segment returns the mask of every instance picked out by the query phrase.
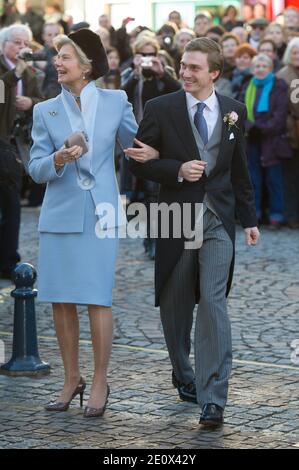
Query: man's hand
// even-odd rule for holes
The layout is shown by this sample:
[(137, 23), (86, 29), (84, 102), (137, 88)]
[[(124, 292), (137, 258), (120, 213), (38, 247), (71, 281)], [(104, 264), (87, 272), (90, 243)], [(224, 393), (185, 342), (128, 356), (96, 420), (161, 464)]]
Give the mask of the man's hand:
[(257, 244), (260, 236), (260, 233), (257, 227), (254, 227), (250, 228), (245, 228), (245, 233), (246, 243), (248, 246), (255, 245)]
[(15, 70), (15, 74), (18, 79), (21, 78), (24, 72), (27, 68), (28, 64), (26, 61), (19, 59), (18, 58), (17, 64)]
[(184, 163), (182, 166), (181, 165), (178, 176), (189, 182), (195, 182), (199, 180), (202, 176), (204, 171), (207, 164), (207, 162), (200, 160), (195, 160)]
[(159, 159), (159, 152), (155, 149), (152, 147), (148, 145), (143, 143), (135, 138), (134, 141), (138, 146), (139, 144), (139, 148), (130, 148), (124, 149), (124, 153), (131, 158), (140, 163), (144, 163), (150, 160), (157, 159)]
[(26, 111), (32, 108), (33, 103), (31, 98), (23, 96), (16, 96), (16, 107), (18, 111)]
[(28, 63), (20, 58), (18, 57), (22, 57), (22, 54), (28, 53), (32, 53), (32, 49), (31, 49), (27, 47), (20, 50), (17, 59), (18, 59), (17, 62), (15, 70), (15, 75), (16, 73), (17, 78), (21, 78), (25, 70), (27, 69)]

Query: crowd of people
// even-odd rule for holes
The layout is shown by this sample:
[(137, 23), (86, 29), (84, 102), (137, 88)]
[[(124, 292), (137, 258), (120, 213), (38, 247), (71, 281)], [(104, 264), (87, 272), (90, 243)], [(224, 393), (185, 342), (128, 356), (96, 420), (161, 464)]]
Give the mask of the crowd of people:
[[(222, 425), (232, 363), (231, 327), (227, 310), (227, 301), (234, 269), (235, 223), (238, 216), (248, 246), (257, 245), (260, 236), (258, 224), (266, 222), (275, 230), (286, 224), (295, 230), (299, 223), (298, 177), (299, 173), (297, 76), (299, 72), (299, 11), (287, 8), (272, 24), (268, 21), (263, 3), (247, 9), (239, 16), (234, 6), (227, 7), (220, 24), (215, 24), (209, 12), (199, 11), (192, 26), (185, 24), (179, 12), (171, 11), (168, 20), (156, 31), (141, 25), (129, 33), (127, 25), (134, 19), (127, 16), (119, 29), (113, 28), (107, 15), (100, 15), (98, 31), (93, 32), (87, 23), (75, 24), (58, 10), (47, 11), (39, 31), (30, 24), (33, 13), (28, 2), (27, 13), (21, 15), (16, 11), (5, 12), (0, 33), (0, 78), (4, 95), (0, 101), (1, 131), (0, 140), (1, 277), (9, 277), (20, 258), (18, 252), (21, 197), (28, 198), (28, 205), (42, 205), (39, 218), (38, 301), (52, 304), (54, 324), (64, 367), (64, 386), (58, 398), (44, 407), (49, 412), (65, 412), (74, 398), (79, 395), (81, 407), (87, 384), (80, 371), (78, 305), (86, 305), (89, 316), (94, 360), (94, 371), (89, 399), (83, 414), (84, 418), (99, 418), (104, 415), (110, 392), (108, 369), (113, 337), (112, 303), (119, 238), (126, 221), (115, 176), (115, 165), (118, 169), (121, 189), (130, 202), (142, 201), (148, 209), (157, 200), (168, 209), (157, 222), (158, 238), (151, 238), (150, 217), (144, 247), (150, 259), (155, 258), (155, 305), (159, 306), (163, 330), (172, 368), (171, 380), (181, 399), (201, 406), (200, 424), (207, 427)], [(173, 205), (190, 208), (190, 226), (203, 235), (190, 250), (183, 218), (171, 213)], [(190, 360), (193, 313), (197, 303), (194, 340), (194, 369)], [(114, 216), (101, 214), (101, 206), (107, 204), (114, 209)], [(165, 237), (163, 227), (165, 220), (169, 228)], [(198, 203), (202, 204), (201, 214), (197, 213)]]
[[(276, 230), (284, 224), (293, 229), (299, 229), (299, 106), (294, 85), (299, 77), (299, 11), (294, 7), (287, 8), (273, 21), (267, 20), (265, 6), (257, 2), (254, 7), (246, 5), (241, 13), (233, 6), (227, 7), (219, 24), (215, 24), (209, 11), (201, 10), (196, 14), (193, 25), (187, 25), (183, 19), (183, 12), (171, 11), (167, 20), (156, 32), (146, 26), (138, 26), (129, 33), (127, 25), (135, 18), (124, 18), (120, 29), (114, 29), (107, 14), (100, 15), (97, 32), (106, 50), (110, 70), (96, 82), (99, 87), (106, 89), (123, 89), (132, 105), (137, 124), (142, 120), (145, 103), (151, 99), (181, 89), (180, 62), (186, 43), (197, 37), (209, 37), (221, 45), (224, 61), (222, 76), (215, 83), (216, 92), (246, 103), (247, 115), (245, 130), (249, 170), (255, 193), (256, 209), (259, 221)], [(58, 5), (50, 6), (43, 17), (34, 12), (28, 0), (26, 13), (21, 15), (11, 1), (0, 19), (0, 79), (4, 84), (5, 100), (0, 100), (0, 202), (1, 221), (0, 266), (1, 277), (10, 277), (12, 270), (20, 259), (18, 249), (21, 203), (28, 206), (41, 206), (45, 186), (34, 183), (28, 174), (27, 168), (29, 156), (33, 108), (36, 103), (57, 96), (61, 91), (55, 66), (56, 50), (52, 42), (56, 36), (91, 27), (85, 22), (74, 24), (71, 18), (65, 16)], [(147, 205), (157, 200), (159, 189), (158, 183), (138, 179), (131, 173), (128, 162), (119, 146), (115, 150), (115, 162), (119, 175), (121, 193), (126, 194), (129, 201), (143, 201)], [(150, 259), (155, 258), (155, 241), (151, 240), (149, 230), (144, 245)], [(34, 56), (22, 60), (19, 55), (32, 51)]]

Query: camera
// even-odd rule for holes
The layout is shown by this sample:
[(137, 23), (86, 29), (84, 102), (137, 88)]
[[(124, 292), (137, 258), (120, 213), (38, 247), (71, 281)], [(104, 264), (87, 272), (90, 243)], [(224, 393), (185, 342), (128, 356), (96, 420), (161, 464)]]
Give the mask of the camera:
[(19, 54), (18, 59), (20, 59), (26, 61), (47, 61), (47, 57), (42, 53), (35, 53), (29, 52), (26, 52)]
[(153, 66), (152, 57), (150, 56), (144, 56), (146, 57), (142, 57), (141, 63), (141, 67), (151, 67)]
[(162, 40), (163, 40), (163, 48), (164, 46), (165, 50), (167, 50), (171, 49), (173, 45), (173, 37), (169, 35), (165, 35), (167, 36), (164, 36)]

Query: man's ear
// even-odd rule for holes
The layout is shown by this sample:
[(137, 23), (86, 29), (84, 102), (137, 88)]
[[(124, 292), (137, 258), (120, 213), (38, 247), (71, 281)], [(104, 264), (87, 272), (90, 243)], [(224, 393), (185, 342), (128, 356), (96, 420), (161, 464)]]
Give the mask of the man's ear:
[(220, 70), (217, 70), (210, 72), (214, 83), (220, 76), (221, 72)]

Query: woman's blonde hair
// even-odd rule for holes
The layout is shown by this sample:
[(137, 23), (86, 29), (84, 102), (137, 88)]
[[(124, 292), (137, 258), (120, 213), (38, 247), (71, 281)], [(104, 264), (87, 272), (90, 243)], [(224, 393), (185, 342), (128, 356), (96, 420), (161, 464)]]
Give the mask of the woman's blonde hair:
[(83, 69), (87, 69), (85, 73), (90, 73), (92, 70), (92, 62), (86, 55), (80, 47), (66, 35), (59, 35), (54, 38), (53, 43), (55, 49), (59, 52), (61, 48), (65, 45), (71, 45), (75, 51), (76, 54), (79, 62), (82, 68)]
[(155, 50), (156, 53), (158, 53), (160, 49), (160, 46), (157, 40), (154, 38), (150, 36), (146, 35), (142, 35), (142, 36), (137, 38), (133, 45), (133, 53), (136, 54), (144, 47), (148, 45), (152, 46)]

